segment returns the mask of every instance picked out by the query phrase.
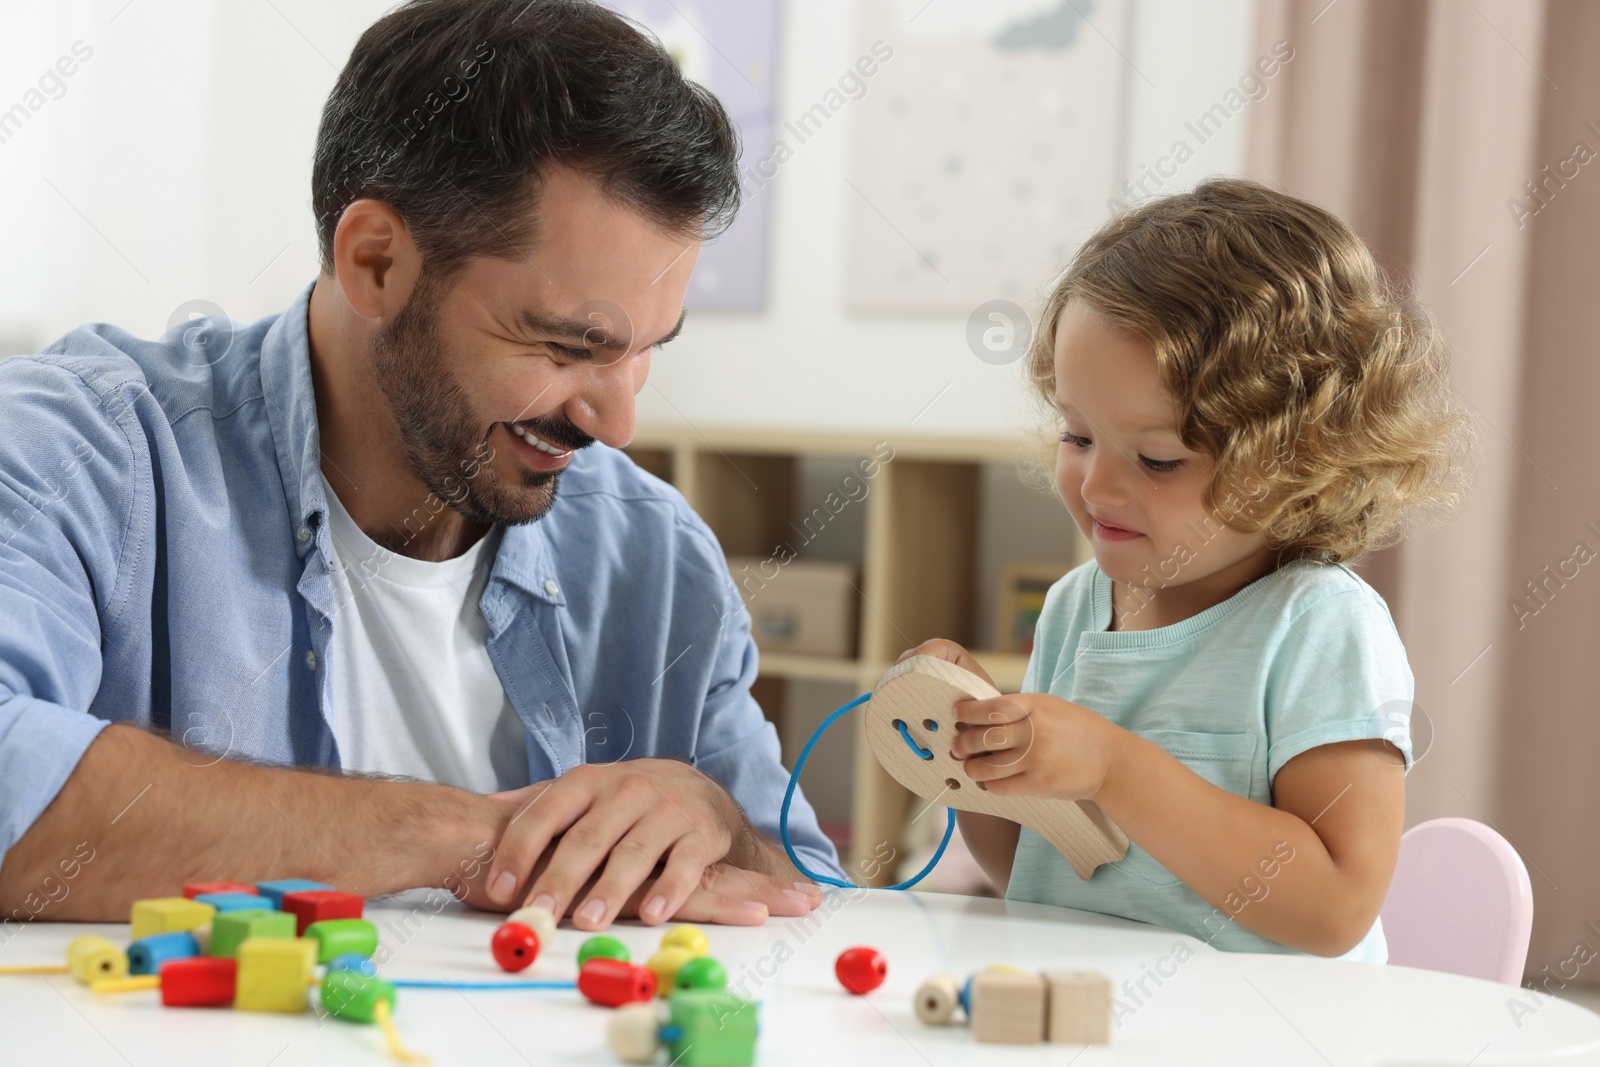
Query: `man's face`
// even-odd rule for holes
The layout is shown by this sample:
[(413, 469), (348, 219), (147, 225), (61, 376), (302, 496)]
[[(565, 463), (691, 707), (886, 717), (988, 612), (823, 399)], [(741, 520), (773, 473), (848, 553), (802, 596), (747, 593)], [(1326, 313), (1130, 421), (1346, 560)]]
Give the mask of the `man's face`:
[(594, 180), (567, 168), (549, 167), (538, 207), (541, 233), (520, 259), (472, 258), (442, 293), (424, 273), (400, 314), (369, 339), (376, 377), (399, 428), (404, 448), (417, 477), (435, 494), (474, 521), (517, 524), (542, 518), (554, 501), (559, 478), (575, 452), (596, 441), (619, 448), (634, 437), (634, 398), (645, 382), (653, 349), (675, 335), (681, 323), (683, 299), (701, 242), (667, 234), (633, 209), (605, 200)]

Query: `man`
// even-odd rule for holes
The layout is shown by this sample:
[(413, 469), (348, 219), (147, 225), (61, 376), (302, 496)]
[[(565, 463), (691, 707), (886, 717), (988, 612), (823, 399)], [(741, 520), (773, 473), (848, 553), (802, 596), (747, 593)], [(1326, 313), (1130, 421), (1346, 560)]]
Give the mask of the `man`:
[[(536, 902), (592, 931), (621, 916), (743, 923), (808, 912), (821, 898), (773, 841), (785, 783), (775, 734), (748, 693), (757, 666), (747, 618), (715, 539), (679, 496), (623, 457), (651, 356), (682, 328), (682, 299), (701, 244), (737, 210), (737, 138), (721, 106), (626, 20), (581, 0), (413, 0), (366, 31), (323, 112), (312, 174), (322, 271), (287, 311), (244, 328), (205, 318), (148, 343), (108, 325), (80, 327), (37, 356), (0, 361), (0, 703), (0, 907), (7, 919), (120, 919), (136, 897), (171, 895), (186, 880), (313, 877), (365, 895), (436, 885), (492, 910)], [(808, 866), (838, 875), (836, 855), (797, 796), (790, 831)]]

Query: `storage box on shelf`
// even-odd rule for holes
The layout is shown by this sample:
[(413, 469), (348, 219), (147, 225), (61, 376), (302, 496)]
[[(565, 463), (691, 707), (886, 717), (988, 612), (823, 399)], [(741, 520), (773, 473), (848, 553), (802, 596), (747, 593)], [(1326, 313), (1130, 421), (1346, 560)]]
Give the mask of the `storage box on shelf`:
[[(974, 648), (978, 643), (977, 579), (984, 465), (1014, 465), (1039, 455), (1036, 443), (1018, 439), (908, 437), (891, 441), (862, 435), (660, 427), (641, 429), (627, 451), (641, 467), (674, 484), (714, 531), (730, 560), (736, 581), (743, 577), (762, 652), (756, 698), (782, 729), (783, 680), (820, 680), (844, 684), (860, 692), (870, 689), (905, 648), (941, 636)], [(860, 736), (858, 719), (851, 842), (852, 859), (871, 856), (881, 841), (897, 846), (908, 814), (909, 794), (880, 768)], [(805, 561), (803, 543), (843, 507), (864, 509), (865, 535), (859, 574), (852, 566)], [(858, 462), (849, 501), (796, 501), (800, 461), (811, 456)], [(1027, 657), (974, 649), (1002, 692), (1020, 689)], [(782, 611), (763, 637), (761, 610), (786, 599), (794, 630), (785, 637)], [(842, 635), (823, 636), (828, 616), (851, 624)], [(885, 866), (872, 881), (887, 885), (895, 871)], [(793, 640), (809, 619), (811, 632), (805, 640)]]

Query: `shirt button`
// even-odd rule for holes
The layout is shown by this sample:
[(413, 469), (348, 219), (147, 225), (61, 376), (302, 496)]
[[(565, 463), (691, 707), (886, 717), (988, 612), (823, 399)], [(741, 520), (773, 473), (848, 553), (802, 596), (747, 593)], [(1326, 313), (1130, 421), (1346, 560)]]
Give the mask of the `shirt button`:
[(554, 597), (559, 595), (559, 587), (557, 583), (554, 579), (546, 579), (543, 587), (548, 596)]
[(317, 658), (314, 651), (308, 650), (306, 654), (306, 663), (309, 669), (315, 670), (317, 666)]
[(307, 526), (302, 525), (297, 528), (296, 534), (297, 540), (303, 543), (309, 540), (311, 536), (311, 531)]

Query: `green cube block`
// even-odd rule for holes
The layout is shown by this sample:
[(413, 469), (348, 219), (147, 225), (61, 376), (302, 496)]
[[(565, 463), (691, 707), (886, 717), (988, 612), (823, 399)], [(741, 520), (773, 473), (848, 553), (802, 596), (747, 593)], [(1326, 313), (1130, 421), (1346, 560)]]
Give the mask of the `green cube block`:
[(369, 978), (353, 970), (334, 970), (326, 973), (321, 988), (321, 1004), (326, 1012), (347, 1021), (366, 1023), (373, 1023), (377, 1004), (386, 1000), (392, 1015), (395, 1005), (395, 988), (390, 984), (375, 978)]
[(669, 1060), (677, 1067), (752, 1067), (755, 1061), (755, 1043), (757, 1035), (757, 1004), (738, 996), (720, 990), (677, 990), (668, 998), (669, 1021), (660, 1034), (669, 1051)]
[(319, 944), (317, 960), (318, 964), (324, 964), (341, 955), (356, 954), (370, 958), (377, 950), (378, 936), (375, 926), (369, 920), (354, 918), (320, 920), (308, 925), (304, 934), (307, 939), (314, 940)]
[(296, 935), (296, 919), (294, 915), (279, 911), (258, 909), (218, 913), (212, 923), (210, 956), (236, 958), (238, 947), (245, 939), (253, 937), (294, 939)]

